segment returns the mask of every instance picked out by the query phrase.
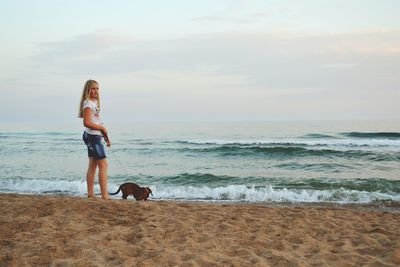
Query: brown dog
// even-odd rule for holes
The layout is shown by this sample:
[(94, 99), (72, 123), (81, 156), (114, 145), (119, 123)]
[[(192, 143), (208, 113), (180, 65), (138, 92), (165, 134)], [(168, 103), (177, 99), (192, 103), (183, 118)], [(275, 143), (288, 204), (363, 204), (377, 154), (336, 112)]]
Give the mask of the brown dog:
[(153, 195), (151, 189), (148, 187), (141, 187), (138, 185), (134, 183), (129, 182), (121, 185), (117, 191), (118, 192), (112, 193), (108, 193), (111, 195), (115, 195), (122, 191), (122, 198), (126, 200), (129, 195), (133, 195), (134, 198), (138, 201), (143, 200), (147, 201), (149, 194)]

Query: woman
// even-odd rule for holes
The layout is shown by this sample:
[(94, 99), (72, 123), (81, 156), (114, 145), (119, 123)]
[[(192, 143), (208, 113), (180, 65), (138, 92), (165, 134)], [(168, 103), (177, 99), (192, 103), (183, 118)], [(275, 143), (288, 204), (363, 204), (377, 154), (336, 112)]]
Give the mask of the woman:
[(108, 137), (108, 133), (106, 128), (103, 124), (100, 117), (100, 106), (99, 85), (97, 81), (93, 80), (87, 80), (82, 93), (80, 104), (79, 117), (83, 119), (83, 123), (85, 127), (83, 135), (83, 139), (88, 149), (89, 163), (87, 173), (87, 188), (88, 190), (87, 197), (94, 197), (94, 187), (95, 177), (97, 166), (99, 169), (99, 181), (102, 199), (108, 199), (107, 178), (108, 180), (108, 165), (106, 157), (105, 150), (103, 143), (103, 137), (106, 142), (108, 147), (110, 147), (111, 143)]

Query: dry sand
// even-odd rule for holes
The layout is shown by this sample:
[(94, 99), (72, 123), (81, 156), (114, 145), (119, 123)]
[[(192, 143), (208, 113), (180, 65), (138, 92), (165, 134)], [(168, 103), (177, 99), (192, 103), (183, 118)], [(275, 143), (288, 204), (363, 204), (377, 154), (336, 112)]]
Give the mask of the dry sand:
[(106, 200), (59, 196), (35, 196), (0, 194), (0, 266), (362, 266), (400, 266), (400, 212), (396, 211), (386, 211), (353, 207), (289, 206), (271, 206), (248, 204), (232, 205), (159, 201), (137, 202), (133, 200)]

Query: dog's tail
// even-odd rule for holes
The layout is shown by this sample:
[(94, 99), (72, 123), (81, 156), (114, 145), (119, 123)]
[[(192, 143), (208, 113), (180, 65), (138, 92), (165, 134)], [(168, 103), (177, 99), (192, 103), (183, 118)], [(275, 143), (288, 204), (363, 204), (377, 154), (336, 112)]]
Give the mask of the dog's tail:
[(121, 185), (115, 193), (109, 193), (109, 195), (115, 195), (119, 193), (121, 189), (122, 185)]

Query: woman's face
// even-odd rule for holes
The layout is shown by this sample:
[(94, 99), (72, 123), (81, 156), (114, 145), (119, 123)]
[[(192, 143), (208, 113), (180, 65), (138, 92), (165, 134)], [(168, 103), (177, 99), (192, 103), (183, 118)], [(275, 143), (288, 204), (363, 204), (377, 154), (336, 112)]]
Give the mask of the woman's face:
[(89, 97), (92, 99), (97, 99), (98, 97), (99, 91), (99, 87), (97, 83), (93, 83), (90, 85), (89, 92)]

